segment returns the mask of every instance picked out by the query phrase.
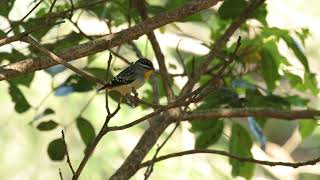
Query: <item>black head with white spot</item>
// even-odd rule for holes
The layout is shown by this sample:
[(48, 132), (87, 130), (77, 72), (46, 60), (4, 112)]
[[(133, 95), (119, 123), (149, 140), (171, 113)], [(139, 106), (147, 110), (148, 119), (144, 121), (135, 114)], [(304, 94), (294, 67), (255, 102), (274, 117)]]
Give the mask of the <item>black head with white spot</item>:
[(134, 63), (140, 65), (142, 67), (149, 70), (155, 70), (153, 66), (153, 63), (149, 60), (145, 58), (142, 58), (138, 60)]

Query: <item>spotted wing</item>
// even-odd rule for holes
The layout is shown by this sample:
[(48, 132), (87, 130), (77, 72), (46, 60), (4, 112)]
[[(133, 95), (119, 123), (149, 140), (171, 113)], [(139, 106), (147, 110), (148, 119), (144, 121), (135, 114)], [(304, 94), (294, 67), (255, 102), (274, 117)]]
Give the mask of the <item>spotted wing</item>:
[(110, 83), (111, 87), (119, 86), (122, 85), (129, 84), (134, 81), (136, 76), (135, 71), (132, 67), (133, 66), (129, 67), (124, 70), (118, 74), (118, 75), (111, 79)]

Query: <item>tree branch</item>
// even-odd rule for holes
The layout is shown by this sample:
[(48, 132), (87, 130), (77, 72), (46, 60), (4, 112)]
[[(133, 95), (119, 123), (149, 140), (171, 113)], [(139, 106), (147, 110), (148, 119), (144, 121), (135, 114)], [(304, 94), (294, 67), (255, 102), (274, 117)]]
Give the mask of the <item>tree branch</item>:
[(71, 162), (69, 154), (67, 145), (65, 139), (64, 131), (62, 130), (61, 132), (62, 136), (63, 144), (64, 142), (65, 151), (67, 158), (67, 162), (73, 175), (75, 174), (75, 172)]
[[(165, 62), (164, 56), (162, 52), (159, 44), (153, 31), (150, 32), (146, 34), (153, 48), (157, 61), (159, 65), (159, 69), (161, 77), (163, 81), (163, 84), (165, 89), (166, 97), (167, 97), (169, 102), (171, 102), (174, 98), (174, 94), (172, 89), (169, 83), (170, 81), (170, 76), (168, 76), (168, 72), (166, 67)], [(143, 0), (135, 0), (135, 5), (142, 19), (142, 20), (146, 20), (148, 18), (147, 11), (145, 5), (145, 1)]]
[(194, 72), (198, 72), (194, 76), (189, 78), (188, 81), (181, 91), (181, 94), (185, 94), (191, 91), (195, 84), (198, 80), (202, 74), (206, 72), (207, 68), (203, 68), (208, 66), (211, 60), (212, 60), (218, 56), (219, 56), (221, 50), (225, 45), (229, 39), (234, 33), (248, 18), (252, 16), (255, 10), (265, 2), (265, 0), (255, 0), (233, 21), (222, 36), (218, 39), (215, 42), (209, 53), (206, 56), (206, 58), (204, 62), (198, 65)]
[(10, 33), (13, 29), (20, 25), (22, 22), (23, 21), (38, 7), (42, 2), (44, 0), (40, 0), (26, 15), (20, 20), (9, 29), (6, 33), (6, 34)]
[(171, 158), (188, 155), (201, 153), (212, 154), (217, 154), (229, 157), (230, 158), (236, 159), (240, 161), (241, 162), (249, 162), (263, 165), (272, 166), (278, 166), (276, 165), (282, 166), (286, 166), (294, 168), (297, 168), (301, 166), (314, 165), (319, 162), (320, 162), (320, 157), (318, 157), (314, 159), (306, 161), (293, 163), (287, 162), (275, 162), (259, 160), (251, 158), (246, 157), (242, 157), (228, 152), (219, 150), (203, 149), (197, 149), (195, 150), (189, 150), (170, 154), (158, 157), (152, 162), (152, 160), (147, 161), (141, 164), (140, 167), (141, 168), (149, 166), (151, 163), (154, 163), (162, 161)]
[(243, 117), (247, 117), (251, 116), (256, 117), (263, 117), (281, 119), (285, 120), (306, 119), (313, 119), (315, 120), (320, 117), (320, 111), (314, 110), (282, 110), (271, 108), (220, 108), (218, 109), (213, 109), (205, 111), (197, 112), (189, 112), (184, 115), (183, 120), (188, 120), (186, 121), (195, 120), (201, 120), (217, 118)]
[(53, 53), (40, 45), (40, 44), (30, 37), (29, 36), (25, 36), (21, 39), (24, 41), (35, 47), (48, 56), (53, 60), (61, 64), (67, 68), (68, 68), (80, 75), (87, 79), (103, 85), (107, 83), (106, 82), (84, 71), (83, 71), (68, 63), (64, 60)]
[[(121, 97), (120, 100), (119, 100), (117, 108), (111, 113), (110, 108), (109, 110), (108, 97), (106, 92), (106, 104), (105, 106), (107, 111), (107, 115), (105, 119), (105, 121), (97, 136), (93, 139), (92, 143), (88, 146), (85, 152), (85, 154), (82, 160), (81, 161), (79, 166), (76, 171), (73, 175), (72, 180), (77, 180), (79, 177), (82, 171), (89, 159), (96, 147), (104, 135), (105, 135), (109, 132), (110, 132), (108, 124), (111, 119), (119, 112), (120, 109)], [(110, 69), (110, 66), (112, 58), (112, 54), (110, 52), (107, 67), (106, 76), (106, 80), (108, 80), (109, 73)]]
[[(71, 61), (83, 57), (87, 56), (109, 49), (113, 47), (118, 46), (124, 43), (138, 38), (144, 34), (149, 32), (155, 29), (184, 17), (210, 7), (218, 3), (221, 0), (204, 0), (202, 1), (193, 1), (177, 9), (161, 13), (153, 18), (149, 18), (142, 22), (132, 27), (113, 34), (108, 35), (71, 48), (67, 49), (60, 53), (57, 53), (57, 56), (66, 61)], [(49, 58), (39, 58), (37, 59), (28, 59), (0, 67), (0, 80), (3, 80), (23, 75), (32, 72), (50, 67), (59, 63), (54, 61)]]

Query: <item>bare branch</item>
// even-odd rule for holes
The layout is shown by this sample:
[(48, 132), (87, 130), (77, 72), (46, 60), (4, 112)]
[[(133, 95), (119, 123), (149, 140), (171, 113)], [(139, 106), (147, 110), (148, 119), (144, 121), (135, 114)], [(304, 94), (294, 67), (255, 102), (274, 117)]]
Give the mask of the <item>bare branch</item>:
[[(177, 9), (161, 13), (153, 18), (149, 18), (142, 22), (132, 27), (113, 34), (108, 35), (86, 43), (67, 49), (62, 52), (56, 55), (66, 61), (71, 61), (79, 58), (87, 56), (109, 49), (113, 47), (118, 46), (126, 42), (136, 39), (144, 34), (162, 26), (194, 13), (210, 7), (218, 3), (221, 0), (205, 0), (201, 1), (193, 1)], [(28, 59), (0, 67), (0, 80), (4, 80), (32, 72), (50, 67), (59, 63), (49, 58), (40, 58), (38, 59)]]
[(229, 157), (230, 158), (236, 159), (240, 161), (241, 162), (249, 162), (263, 165), (272, 166), (278, 166), (276, 165), (282, 166), (286, 166), (294, 168), (297, 168), (301, 166), (314, 165), (320, 162), (320, 157), (314, 158), (316, 159), (306, 161), (293, 163), (287, 162), (275, 162), (259, 160), (253, 159), (254, 158), (243, 157), (224, 151), (219, 150), (203, 149), (197, 149), (195, 150), (191, 150), (174, 153), (166, 155), (156, 158), (153, 162), (150, 160), (145, 162), (140, 165), (140, 168), (146, 167), (150, 165), (152, 163), (154, 163), (162, 161), (171, 158), (188, 155), (203, 153), (210, 154), (217, 154)]
[(67, 162), (69, 166), (72, 173), (73, 174), (75, 174), (75, 172), (71, 162), (67, 146), (65, 139), (64, 131), (63, 130), (61, 131), (62, 135), (62, 139), (64, 144), (66, 156), (67, 156)]
[(256, 117), (263, 117), (280, 119), (285, 120), (307, 119), (313, 119), (315, 120), (320, 117), (320, 111), (312, 110), (282, 110), (271, 108), (221, 108), (217, 109), (213, 109), (205, 111), (197, 112), (190, 112), (186, 114), (183, 118), (183, 120), (188, 120), (186, 121), (195, 120), (203, 120), (216, 118), (239, 117), (247, 117), (251, 116)]

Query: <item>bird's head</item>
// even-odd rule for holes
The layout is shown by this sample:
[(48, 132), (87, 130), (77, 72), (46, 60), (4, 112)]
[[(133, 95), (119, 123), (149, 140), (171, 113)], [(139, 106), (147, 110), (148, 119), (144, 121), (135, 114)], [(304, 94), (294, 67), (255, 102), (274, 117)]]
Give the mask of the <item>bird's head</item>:
[(138, 60), (134, 63), (137, 65), (143, 68), (144, 69), (144, 73), (145, 79), (148, 79), (154, 70), (155, 70), (152, 62), (149, 60), (145, 58), (142, 58)]

